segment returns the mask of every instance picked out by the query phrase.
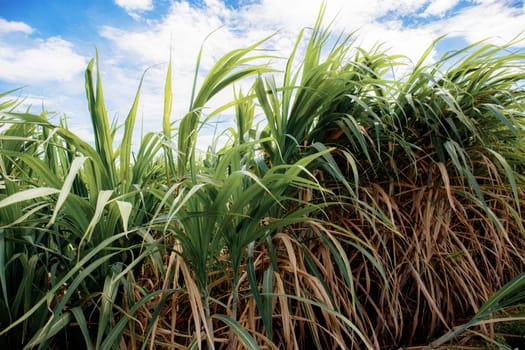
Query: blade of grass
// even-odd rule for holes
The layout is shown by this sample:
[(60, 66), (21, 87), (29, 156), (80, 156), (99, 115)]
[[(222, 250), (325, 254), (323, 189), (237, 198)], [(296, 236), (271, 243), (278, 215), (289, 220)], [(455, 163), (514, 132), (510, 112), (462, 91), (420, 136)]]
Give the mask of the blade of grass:
[(255, 350), (260, 348), (254, 338), (248, 333), (246, 329), (241, 326), (238, 322), (227, 316), (222, 314), (215, 314), (211, 317), (222, 321), (226, 324), (238, 335), (242, 342), (246, 347), (246, 348), (251, 350)]

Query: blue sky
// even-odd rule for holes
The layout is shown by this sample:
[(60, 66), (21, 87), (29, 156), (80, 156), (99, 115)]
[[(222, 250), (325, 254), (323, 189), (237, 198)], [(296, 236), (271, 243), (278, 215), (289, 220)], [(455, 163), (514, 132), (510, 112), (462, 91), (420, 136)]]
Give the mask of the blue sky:
[[(44, 105), (46, 109), (67, 115), (72, 129), (86, 139), (92, 137), (84, 94), (83, 76), (85, 67), (98, 48), (109, 116), (124, 119), (132, 102), (140, 78), (145, 68), (155, 65), (146, 75), (140, 110), (146, 132), (159, 130), (162, 113), (162, 93), (167, 61), (171, 51), (173, 55), (174, 120), (182, 116), (187, 108), (197, 52), (205, 37), (211, 32), (221, 27), (206, 43), (203, 62), (203, 73), (223, 54), (232, 49), (249, 45), (277, 31), (276, 37), (266, 44), (268, 48), (284, 56), (288, 55), (299, 30), (314, 23), (322, 0), (200, 0), (192, 1), (169, 0), (0, 0), (0, 92), (23, 86), (17, 94), (26, 98), (26, 104), (31, 104), (35, 113)], [(414, 62), (436, 37), (446, 34), (447, 38), (440, 43), (432, 53), (429, 60), (436, 60), (441, 53), (487, 38), (497, 44), (502, 44), (525, 32), (525, 6), (523, 0), (326, 0), (328, 19), (336, 18), (333, 28), (335, 32), (359, 30), (356, 38), (357, 44), (366, 48), (382, 41), (394, 53), (404, 54)], [(216, 104), (224, 103), (229, 97), (225, 95), (217, 98)]]

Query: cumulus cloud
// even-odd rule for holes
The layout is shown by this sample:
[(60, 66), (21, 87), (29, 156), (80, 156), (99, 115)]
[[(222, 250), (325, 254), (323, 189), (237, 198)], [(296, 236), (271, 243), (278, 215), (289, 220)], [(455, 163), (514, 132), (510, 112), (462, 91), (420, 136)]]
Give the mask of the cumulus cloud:
[(152, 0), (115, 0), (115, 3), (119, 6), (123, 8), (127, 11), (148, 11), (153, 9), (153, 5)]
[[(491, 1), (483, 0), (478, 5), (466, 7), (459, 11), (457, 15), (448, 18), (439, 23), (432, 24), (435, 26), (439, 26), (441, 31), (451, 35), (464, 38), (467, 42), (472, 43), (487, 39), (496, 44), (504, 44), (509, 42), (519, 36), (524, 37), (525, 32), (525, 13), (524, 9), (511, 6), (513, 2), (505, 1)], [(519, 44), (523, 47), (525, 43), (523, 41)]]
[(31, 48), (15, 45), (9, 45), (0, 43), (0, 65), (2, 68), (0, 71), (0, 79), (24, 84), (28, 84), (55, 81), (68, 81), (83, 71), (87, 62), (86, 58), (76, 53), (71, 43), (58, 37), (53, 37), (46, 39), (37, 39), (31, 42)]
[[(101, 28), (100, 34), (111, 41), (116, 49), (124, 53), (133, 55), (134, 59), (138, 59), (145, 64), (152, 64), (166, 61), (169, 56), (170, 46), (177, 58), (175, 63), (181, 65), (185, 68), (189, 68), (195, 64), (195, 58), (198, 51), (205, 38), (214, 31), (225, 25), (230, 11), (221, 2), (207, 0), (211, 7), (195, 7), (186, 2), (174, 2), (171, 7), (169, 13), (159, 20), (150, 22), (147, 28), (134, 31), (129, 31), (111, 26), (105, 26)], [(238, 44), (238, 37), (232, 36), (225, 27), (213, 35), (213, 39), (207, 44), (213, 46), (213, 52), (225, 52)], [(223, 45), (222, 50), (218, 45)]]
[[(400, 54), (405, 56), (413, 63), (417, 62), (422, 55), (432, 43), (432, 42), (438, 35), (432, 28), (428, 28), (424, 26), (416, 28), (405, 28), (400, 21), (392, 21), (379, 24), (371, 24), (363, 26), (358, 37), (358, 46), (369, 49), (377, 45), (381, 44), (382, 48), (393, 54)], [(428, 61), (434, 61), (437, 57), (437, 53), (434, 49), (428, 57)]]
[(31, 34), (33, 32), (33, 28), (32, 28), (28, 25), (26, 23), (14, 21), (8, 21), (2, 18), (0, 18), (0, 35), (15, 32), (19, 32), (27, 34)]
[(423, 14), (423, 16), (438, 16), (443, 17), (447, 11), (453, 9), (459, 2), (459, 0), (432, 0), (430, 4), (428, 6)]
[(115, 0), (116, 4), (126, 10), (127, 14), (136, 20), (140, 20), (142, 14), (153, 9), (153, 5), (152, 0)]
[[(55, 111), (60, 115), (66, 114), (72, 118), (70, 125), (86, 125), (87, 115), (87, 109), (85, 105), (83, 87), (83, 72), (87, 63), (87, 58), (77, 53), (73, 43), (58, 37), (38, 38), (33, 35), (39, 29), (34, 29), (25, 23), (19, 22), (11, 22), (0, 19), (0, 73), (0, 82), (5, 90), (22, 86), (26, 86), (19, 94), (23, 97), (22, 110), (31, 107), (32, 112), (39, 113), (43, 108), (48, 111)], [(83, 136), (90, 137), (85, 132)], [(58, 123), (58, 118), (53, 121)]]
[[(109, 25), (101, 29), (101, 35), (110, 40), (123, 57), (130, 55), (147, 65), (165, 61), (168, 54), (168, 48), (172, 47), (175, 58), (175, 63), (181, 70), (193, 68), (197, 52), (206, 36), (220, 27), (205, 45), (204, 67), (211, 65), (215, 59), (233, 48), (246, 46), (277, 32), (275, 39), (270, 41), (267, 47), (284, 56), (288, 55), (300, 30), (313, 24), (322, 5), (322, 0), (311, 0), (306, 7), (303, 0), (263, 0), (259, 2), (251, 2), (234, 11), (228, 8), (222, 0), (205, 0), (203, 6), (196, 7), (185, 1), (174, 1), (168, 12), (164, 17), (149, 23), (149, 27), (134, 31), (125, 30)], [(402, 0), (391, 2), (379, 0), (362, 1), (332, 0), (327, 5), (325, 19), (326, 23), (335, 18), (332, 29), (338, 32), (349, 32), (358, 29), (357, 36), (360, 42), (369, 46), (383, 41), (394, 50), (415, 59), (440, 33), (437, 27), (424, 25), (417, 28), (404, 27), (400, 20), (395, 20), (396, 16), (411, 14), (422, 17), (425, 8), (433, 13), (444, 11), (454, 5), (448, 0), (431, 1), (427, 0)], [(447, 6), (435, 7), (442, 1), (448, 2)]]

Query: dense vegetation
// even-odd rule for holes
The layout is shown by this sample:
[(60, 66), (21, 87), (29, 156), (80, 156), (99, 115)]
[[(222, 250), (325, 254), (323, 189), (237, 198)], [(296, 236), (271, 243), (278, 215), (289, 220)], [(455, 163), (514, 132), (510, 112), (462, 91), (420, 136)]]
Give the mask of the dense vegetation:
[[(123, 141), (114, 148), (116, 130), (107, 117), (97, 59), (86, 68), (86, 94), (96, 140), (89, 144), (70, 131), (65, 123), (53, 124), (46, 113), (20, 112), (19, 102), (4, 92), (0, 101), (0, 348), (62, 349), (79, 346), (91, 349), (276, 348), (288, 349), (391, 348), (420, 345), (445, 346), (456, 344), (511, 346), (524, 342), (525, 252), (524, 234), (525, 174), (525, 53), (482, 43), (445, 54), (437, 63), (425, 64), (430, 48), (415, 65), (378, 48), (368, 51), (354, 47), (350, 36), (333, 44), (329, 31), (321, 29), (321, 18), (313, 30), (301, 33), (283, 72), (261, 62), (260, 44), (228, 53), (218, 61), (198, 88), (194, 87), (187, 114), (174, 123), (171, 114), (171, 63), (167, 73), (162, 131), (144, 135), (136, 148), (131, 147), (141, 87), (122, 127)], [(205, 154), (196, 151), (198, 132), (213, 117), (233, 106), (236, 120), (226, 132), (230, 141), (219, 148), (211, 146)], [(209, 99), (243, 79), (251, 79), (254, 87), (244, 92), (236, 90), (233, 102), (205, 115)]]

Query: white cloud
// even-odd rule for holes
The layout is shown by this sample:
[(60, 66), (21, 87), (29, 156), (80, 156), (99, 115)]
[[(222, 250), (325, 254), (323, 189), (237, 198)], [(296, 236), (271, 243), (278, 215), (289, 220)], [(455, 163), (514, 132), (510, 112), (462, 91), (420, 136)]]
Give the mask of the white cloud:
[[(432, 43), (432, 42), (438, 35), (430, 28), (425, 27), (413, 28), (406, 28), (402, 26), (401, 22), (397, 21), (391, 21), (380, 24), (371, 24), (363, 26), (358, 36), (358, 46), (364, 47), (369, 49), (375, 45), (382, 44), (384, 49), (387, 49), (389, 54), (401, 54), (406, 56), (413, 63), (417, 62), (422, 55)], [(426, 60), (433, 61), (438, 57), (434, 49)]]
[(90, 140), (94, 140), (95, 136), (94, 133), (91, 128), (84, 126), (75, 126), (77, 125), (69, 127), (71, 128), (69, 129), (77, 136), (82, 140), (88, 142), (93, 142)]
[(59, 113), (53, 121), (59, 123), (58, 116), (66, 115), (72, 118), (69, 125), (86, 125), (87, 117), (87, 108), (84, 96), (83, 72), (86, 67), (88, 59), (78, 53), (73, 43), (58, 37), (36, 38), (32, 35), (38, 32), (38, 28), (34, 29), (24, 22), (9, 22), (0, 18), (0, 70), (0, 82), (5, 90), (26, 86), (17, 93), (23, 102), (20, 108), (24, 110), (29, 107), (35, 113), (41, 112), (43, 107), (46, 111)]
[(425, 16), (438, 16), (443, 17), (447, 11), (455, 7), (459, 2), (459, 0), (432, 0), (429, 6), (428, 6), (423, 14)]
[(44, 40), (38, 39), (31, 42), (31, 48), (24, 47), (16, 45), (0, 43), (0, 65), (2, 68), (0, 71), (0, 79), (24, 84), (28, 84), (57, 81), (68, 81), (72, 79), (84, 70), (87, 62), (86, 58), (76, 53), (71, 43), (58, 37), (52, 37)]
[[(225, 24), (224, 17), (230, 12), (220, 2), (208, 0), (212, 8), (204, 7), (196, 8), (185, 2), (174, 2), (168, 14), (163, 18), (150, 24), (148, 28), (135, 31), (128, 31), (110, 26), (102, 27), (100, 34), (111, 41), (117, 49), (123, 53), (123, 57), (131, 54), (134, 60), (138, 59), (144, 64), (155, 64), (168, 60), (170, 46), (176, 58), (175, 63), (181, 68), (188, 69), (194, 66), (198, 51), (205, 38), (212, 32)], [(220, 29), (208, 42), (206, 46), (213, 47), (213, 51), (223, 53), (235, 47), (237, 39), (229, 34), (227, 29)], [(204, 60), (209, 60), (210, 55), (205, 55)]]
[[(435, 23), (431, 26), (438, 27), (441, 32), (455, 36), (464, 38), (467, 42), (472, 43), (487, 39), (491, 42), (499, 45), (507, 43), (519, 36), (524, 38), (525, 30), (525, 10), (507, 5), (512, 2), (504, 1), (482, 1), (480, 5), (467, 7), (462, 10), (456, 15), (438, 23)], [(518, 45), (525, 46), (523, 41)]]
[(0, 34), (5, 34), (15, 32), (21, 32), (26, 34), (30, 34), (33, 32), (33, 28), (32, 28), (28, 25), (26, 23), (14, 21), (8, 21), (2, 18), (0, 18)]
[(153, 9), (153, 5), (152, 0), (115, 0), (115, 3), (119, 6), (123, 8), (127, 11), (148, 11)]
[[(101, 35), (111, 41), (124, 57), (129, 54), (145, 63), (151, 64), (166, 61), (168, 47), (172, 45), (177, 64), (188, 68), (194, 66), (196, 54), (205, 37), (217, 28), (222, 27), (205, 45), (206, 49), (204, 59), (210, 63), (209, 54), (216, 58), (231, 49), (248, 45), (278, 31), (278, 35), (272, 43), (272, 48), (285, 55), (291, 50), (297, 34), (302, 28), (312, 26), (322, 5), (322, 0), (310, 0), (306, 6), (303, 0), (264, 0), (258, 3), (251, 3), (237, 10), (233, 11), (226, 7), (221, 0), (205, 0), (205, 6), (195, 7), (184, 1), (174, 2), (165, 17), (154, 22), (150, 22), (150, 26), (139, 31), (129, 31), (108, 25), (102, 28)], [(392, 2), (386, 2), (379, 0), (371, 0), (365, 3), (361, 1), (332, 0), (328, 4), (325, 19), (326, 23), (337, 16), (334, 30), (348, 32), (365, 26), (374, 32), (383, 31), (386, 27), (384, 23), (379, 23), (377, 19), (391, 13), (417, 13), (429, 0), (403, 0)], [(394, 28), (401, 35), (406, 28)], [(364, 29), (358, 35), (369, 36)], [(382, 37), (377, 37), (376, 41), (383, 41)], [(410, 49), (409, 45), (404, 45), (405, 49)], [(429, 42), (434, 38), (429, 38)]]

